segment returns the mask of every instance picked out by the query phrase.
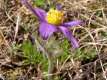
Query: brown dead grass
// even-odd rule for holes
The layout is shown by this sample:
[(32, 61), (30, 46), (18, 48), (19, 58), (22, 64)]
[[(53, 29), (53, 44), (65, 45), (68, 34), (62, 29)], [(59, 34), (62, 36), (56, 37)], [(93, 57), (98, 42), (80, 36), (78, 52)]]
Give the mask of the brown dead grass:
[[(107, 80), (106, 76), (107, 74), (107, 69), (106, 65), (107, 57), (106, 59), (107, 53), (107, 37), (102, 35), (102, 33), (106, 33), (107, 35), (107, 1), (105, 0), (64, 0), (62, 1), (63, 9), (69, 18), (69, 20), (80, 19), (84, 20), (84, 25), (82, 26), (77, 27), (73, 28), (73, 34), (75, 34), (75, 36), (79, 38), (79, 40), (81, 47), (80, 46), (81, 49), (84, 48), (93, 48), (96, 50), (96, 54), (98, 55), (97, 59), (91, 62), (85, 64), (81, 64), (81, 62), (73, 60), (74, 59), (68, 58), (70, 59), (69, 63), (68, 61), (65, 61), (63, 65), (60, 65), (57, 67), (58, 71), (57, 70), (58, 74), (56, 74), (60, 76), (64, 79), (62, 80), (102, 80), (106, 79)], [(17, 17), (18, 13), (21, 20), (19, 24), (19, 27), (23, 25), (23, 24), (27, 24), (27, 26), (32, 27), (27, 29), (31, 29), (30, 32), (31, 32), (38, 29), (33, 27), (36, 25), (38, 25), (38, 21), (34, 20), (30, 20), (28, 19), (32, 18), (32, 13), (29, 13), (29, 12), (25, 7), (21, 5), (19, 0), (5, 0), (5, 2), (2, 1), (2, 6), (0, 2), (0, 7), (3, 9), (0, 9), (0, 53), (0, 74), (2, 74), (2, 77), (7, 75), (12, 78), (10, 79), (12, 80), (16, 80), (16, 76), (23, 78), (23, 80), (28, 80), (31, 78), (35, 78), (32, 80), (40, 80), (39, 78), (43, 77), (42, 74), (41, 70), (37, 67), (35, 70), (34, 65), (32, 69), (28, 66), (29, 65), (23, 67), (26, 67), (28, 68), (26, 70), (22, 68), (23, 66), (23, 65), (20, 65), (20, 67), (16, 64), (13, 63), (16, 61), (13, 61), (12, 57), (12, 51), (11, 47), (12, 45), (15, 41), (14, 40)], [(15, 35), (19, 42), (21, 37), (23, 40), (24, 34), (24, 33), (19, 34), (21, 35)], [(78, 31), (79, 28), (82, 33), (75, 31)], [(16, 65), (16, 67), (12, 66), (15, 65)], [(27, 78), (24, 77), (28, 76), (27, 77)], [(7, 68), (6, 70), (4, 69)], [(29, 76), (30, 74), (30, 78)], [(36, 78), (35, 76), (36, 74)]]

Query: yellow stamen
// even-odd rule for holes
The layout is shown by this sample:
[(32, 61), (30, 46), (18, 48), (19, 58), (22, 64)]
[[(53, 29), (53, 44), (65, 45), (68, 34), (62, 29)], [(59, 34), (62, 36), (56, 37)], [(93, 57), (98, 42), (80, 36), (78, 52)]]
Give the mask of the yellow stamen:
[(54, 9), (50, 9), (48, 13), (47, 14), (46, 19), (48, 23), (56, 25), (61, 25), (59, 24), (63, 23), (64, 15), (62, 11), (59, 11)]

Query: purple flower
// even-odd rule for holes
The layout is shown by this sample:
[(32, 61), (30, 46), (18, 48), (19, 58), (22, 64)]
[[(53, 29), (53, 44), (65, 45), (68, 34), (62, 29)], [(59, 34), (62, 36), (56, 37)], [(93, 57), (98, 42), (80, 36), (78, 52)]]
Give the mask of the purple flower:
[(42, 38), (46, 40), (47, 39), (55, 32), (59, 31), (63, 33), (64, 34), (67, 39), (68, 37), (68, 39), (71, 43), (73, 47), (74, 48), (78, 48), (79, 46), (78, 41), (73, 37), (72, 33), (69, 29), (69, 27), (77, 26), (78, 25), (82, 23), (82, 21), (80, 20), (78, 20), (67, 22), (64, 23), (63, 18), (64, 20), (63, 15), (63, 14), (59, 9), (55, 10), (51, 9), (53, 10), (51, 10), (47, 13), (43, 10), (39, 8), (34, 8), (26, 1), (28, 0), (20, 0), (22, 1), (22, 5), (23, 3), (27, 8), (33, 12), (35, 16), (37, 16), (40, 22), (40, 24), (39, 31)]

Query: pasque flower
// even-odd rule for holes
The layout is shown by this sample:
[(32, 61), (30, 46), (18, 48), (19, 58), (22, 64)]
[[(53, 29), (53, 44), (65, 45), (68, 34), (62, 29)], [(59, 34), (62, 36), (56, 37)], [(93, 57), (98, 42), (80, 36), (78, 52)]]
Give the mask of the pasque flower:
[(59, 31), (63, 33), (64, 34), (67, 39), (68, 37), (68, 39), (71, 43), (73, 47), (74, 48), (78, 48), (79, 46), (78, 41), (73, 37), (72, 33), (69, 28), (70, 27), (76, 26), (80, 24), (81, 24), (82, 21), (81, 20), (77, 20), (68, 22), (64, 22), (64, 14), (61, 10), (57, 9), (55, 9), (51, 8), (48, 12), (46, 12), (42, 9), (35, 7), (37, 8), (34, 8), (29, 4), (27, 0), (20, 0), (22, 1), (22, 5), (23, 3), (29, 10), (33, 12), (35, 16), (37, 16), (40, 22), (40, 24), (39, 31), (42, 38), (46, 40), (47, 39), (55, 32), (59, 32)]

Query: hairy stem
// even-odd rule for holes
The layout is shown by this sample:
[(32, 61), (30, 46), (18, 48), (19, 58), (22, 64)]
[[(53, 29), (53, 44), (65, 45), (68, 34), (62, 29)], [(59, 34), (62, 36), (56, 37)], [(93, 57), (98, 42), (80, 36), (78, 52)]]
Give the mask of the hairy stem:
[(48, 67), (48, 80), (52, 80), (53, 75), (52, 77), (52, 75), (54, 67), (54, 61), (52, 57), (53, 56), (49, 54), (43, 46), (41, 46), (41, 45), (37, 39), (38, 38), (35, 38), (35, 42), (38, 47), (40, 48), (44, 55), (46, 55), (47, 59), (48, 57), (48, 62), (49, 66)]
[(48, 65), (49, 63), (48, 70), (48, 80), (52, 80), (53, 79), (53, 75), (52, 75), (54, 67), (54, 61), (52, 59), (48, 59)]

